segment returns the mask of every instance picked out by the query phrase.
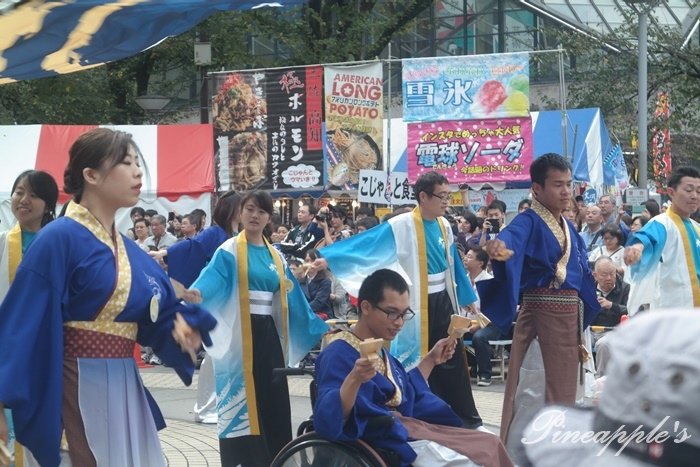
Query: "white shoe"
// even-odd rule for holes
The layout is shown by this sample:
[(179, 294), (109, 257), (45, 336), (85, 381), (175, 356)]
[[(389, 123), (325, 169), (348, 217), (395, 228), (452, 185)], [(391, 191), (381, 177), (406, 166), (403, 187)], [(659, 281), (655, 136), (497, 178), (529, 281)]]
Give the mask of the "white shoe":
[(486, 428), (482, 425), (474, 429), (477, 431), (483, 432), (486, 433), (494, 434), (493, 432)]
[(162, 362), (159, 357), (158, 358), (155, 354), (150, 358), (149, 363), (149, 364), (156, 365), (162, 365)]

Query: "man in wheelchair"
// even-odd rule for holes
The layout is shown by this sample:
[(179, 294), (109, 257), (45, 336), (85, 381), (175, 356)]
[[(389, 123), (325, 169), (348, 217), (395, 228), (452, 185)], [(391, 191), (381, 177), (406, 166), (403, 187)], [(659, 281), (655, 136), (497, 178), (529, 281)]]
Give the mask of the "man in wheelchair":
[[(430, 391), (426, 380), (434, 367), (448, 360), (455, 351), (455, 340), (447, 337), (440, 340), (420, 362), (417, 367), (407, 372), (399, 361), (382, 348), (376, 356), (361, 357), (360, 344), (363, 340), (380, 338), (389, 341), (395, 338), (405, 322), (415, 316), (409, 305), (409, 292), (407, 283), (398, 273), (380, 268), (362, 282), (358, 297), (359, 322), (349, 331), (340, 331), (329, 336), (329, 343), (319, 356), (316, 363), (316, 378), (318, 393), (314, 409), (314, 424), (316, 432), (329, 440), (346, 441), (361, 439), (377, 449), (397, 453), (401, 465), (425, 466), (448, 465), (472, 466), (476, 465), (505, 467), (513, 465), (498, 437), (493, 434), (462, 428), (462, 421), (449, 406)], [(373, 423), (378, 417), (388, 418), (388, 423)]]

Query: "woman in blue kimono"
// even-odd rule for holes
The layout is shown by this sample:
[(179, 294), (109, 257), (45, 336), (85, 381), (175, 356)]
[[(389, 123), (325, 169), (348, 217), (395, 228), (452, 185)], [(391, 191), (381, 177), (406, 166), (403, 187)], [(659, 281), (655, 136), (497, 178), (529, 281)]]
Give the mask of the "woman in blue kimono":
[[(24, 257), (0, 310), (0, 406), (12, 409), (17, 440), (30, 451), (40, 465), (50, 467), (60, 465), (62, 437), (67, 442), (69, 462), (76, 466), (118, 465), (165, 466), (157, 431), (165, 425), (155, 403), (144, 387), (133, 358), (134, 341), (151, 347), (165, 363), (174, 368), (185, 384), (190, 384), (194, 368), (190, 356), (182, 350), (193, 352), (216, 324), (213, 318), (198, 307), (179, 304), (167, 277), (156, 263), (132, 241), (116, 232), (114, 222), (116, 209), (135, 205), (140, 194), (142, 173), (138, 160), (138, 150), (129, 134), (100, 127), (81, 135), (71, 147), (69, 162), (64, 175), (64, 190), (74, 196), (64, 215), (41, 230)], [(6, 420), (0, 413), (0, 438), (6, 439)]]
[[(17, 222), (10, 230), (0, 233), (0, 303), (3, 300), (13, 280), (22, 257), (40, 229), (44, 227), (55, 218), (55, 209), (58, 197), (58, 187), (53, 177), (44, 171), (28, 170), (21, 173), (14, 182), (11, 191), (11, 210)], [(10, 411), (6, 409), (5, 414), (8, 421), (10, 430), (8, 435), (10, 452), (15, 454), (15, 467), (24, 467), (24, 453), (22, 448), (19, 444), (14, 442), (14, 431), (12, 427)]]
[(273, 212), (273, 200), (267, 192), (255, 191), (243, 196), (241, 219), (244, 228), (237, 237), (225, 241), (184, 297), (189, 301), (203, 301), (203, 305), (214, 314), (219, 323), (212, 337), (214, 346), (206, 349), (213, 359), (216, 383), (218, 420), (221, 462), (225, 466), (268, 466), (279, 450), (291, 440), (291, 415), (287, 383), (285, 377), (273, 377), (272, 369), (297, 364), (318, 341), (327, 328), (324, 322), (315, 316), (281, 255), (266, 239), (263, 234)]

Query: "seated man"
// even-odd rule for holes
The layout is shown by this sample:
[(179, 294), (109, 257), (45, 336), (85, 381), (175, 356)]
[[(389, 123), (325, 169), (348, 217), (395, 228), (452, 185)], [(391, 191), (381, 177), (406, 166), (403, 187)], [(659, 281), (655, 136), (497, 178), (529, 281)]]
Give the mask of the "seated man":
[[(590, 326), (613, 327), (620, 323), (621, 316), (629, 314), (626, 307), (630, 289), (630, 285), (623, 281), (617, 273), (615, 265), (610, 258), (604, 256), (597, 259), (594, 265), (593, 277), (596, 281), (598, 301), (601, 306), (601, 310)], [(608, 339), (604, 331), (597, 331), (592, 327), (591, 334), (596, 356), (596, 362), (597, 376), (604, 376), (609, 357)]]
[[(397, 453), (401, 465), (430, 466), (440, 465), (446, 459), (453, 459), (451, 466), (464, 465), (507, 466), (513, 465), (500, 441), (494, 434), (462, 428), (462, 421), (450, 407), (430, 391), (426, 380), (434, 367), (448, 360), (454, 352), (456, 342), (446, 337), (438, 341), (431, 351), (422, 359), (417, 367), (407, 373), (399, 361), (382, 348), (378, 360), (360, 356), (359, 345), (364, 339), (381, 338), (386, 341), (394, 339), (406, 321), (415, 315), (409, 307), (409, 291), (405, 280), (393, 270), (379, 269), (364, 279), (358, 294), (359, 321), (351, 331), (340, 331), (330, 336), (328, 345), (318, 358), (316, 365), (316, 378), (318, 394), (314, 410), (314, 425), (317, 432), (328, 439), (345, 441), (362, 439), (374, 447)], [(389, 424), (374, 424), (369, 421), (380, 416), (393, 416)], [(434, 454), (435, 450), (442, 453), (441, 462)]]

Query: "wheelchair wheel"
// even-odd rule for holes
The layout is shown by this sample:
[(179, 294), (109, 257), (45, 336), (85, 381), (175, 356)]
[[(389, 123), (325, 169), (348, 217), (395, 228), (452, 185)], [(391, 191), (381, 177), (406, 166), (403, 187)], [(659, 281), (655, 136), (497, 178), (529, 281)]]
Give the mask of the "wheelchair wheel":
[(328, 441), (311, 431), (295, 439), (286, 446), (277, 456), (270, 467), (387, 467), (380, 456), (368, 445), (361, 441), (349, 443)]

